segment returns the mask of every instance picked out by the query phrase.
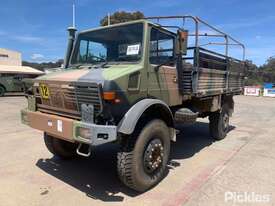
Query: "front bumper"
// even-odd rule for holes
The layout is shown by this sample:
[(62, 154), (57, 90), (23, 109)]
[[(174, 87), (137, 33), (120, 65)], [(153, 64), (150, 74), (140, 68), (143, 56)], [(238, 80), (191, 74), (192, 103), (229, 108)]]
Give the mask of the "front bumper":
[(117, 140), (117, 127), (112, 125), (99, 125), (73, 120), (68, 118), (62, 117), (56, 115), (52, 115), (39, 112), (34, 112), (26, 109), (21, 111), (21, 119), (22, 123), (27, 125), (31, 127), (45, 132), (55, 137), (71, 142), (78, 142), (96, 146), (115, 141)]

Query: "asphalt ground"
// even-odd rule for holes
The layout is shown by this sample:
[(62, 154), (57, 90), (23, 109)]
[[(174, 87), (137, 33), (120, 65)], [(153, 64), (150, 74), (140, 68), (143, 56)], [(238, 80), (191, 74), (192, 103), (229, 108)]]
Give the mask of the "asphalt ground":
[(26, 101), (24, 97), (14, 96), (0, 97), (0, 106), (1, 110), (0, 119), (0, 206), (28, 206), (35, 205), (39, 206), (58, 205), (62, 206), (109, 205), (158, 205), (169, 206), (186, 205), (190, 206), (199, 205), (275, 205), (275, 99), (260, 97), (251, 97), (239, 96), (235, 97), (235, 112), (231, 120), (231, 129), (226, 139), (219, 141), (213, 141), (208, 132), (208, 119), (203, 119), (193, 125), (181, 127), (180, 133), (177, 137), (177, 142), (172, 144), (171, 153), (171, 159), (167, 169), (167, 174), (163, 181), (150, 191), (140, 194), (127, 188), (119, 182), (116, 172), (116, 156), (117, 146), (111, 144), (99, 147), (93, 150), (91, 157), (87, 159), (81, 157), (71, 161), (63, 161), (54, 157), (47, 150), (44, 144), (41, 132), (20, 124), (20, 109), (26, 107)]

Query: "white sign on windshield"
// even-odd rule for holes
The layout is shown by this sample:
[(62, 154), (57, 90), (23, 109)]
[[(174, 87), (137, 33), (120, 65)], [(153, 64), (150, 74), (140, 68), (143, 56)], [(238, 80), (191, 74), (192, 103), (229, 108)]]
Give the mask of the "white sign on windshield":
[(139, 53), (140, 45), (141, 44), (136, 44), (134, 45), (130, 45), (127, 47), (127, 51), (126, 55), (137, 55)]

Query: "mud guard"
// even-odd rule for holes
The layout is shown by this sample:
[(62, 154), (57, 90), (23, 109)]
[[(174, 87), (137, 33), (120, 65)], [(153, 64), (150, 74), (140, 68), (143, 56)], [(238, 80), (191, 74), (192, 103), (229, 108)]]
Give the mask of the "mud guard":
[(132, 134), (140, 118), (144, 112), (148, 111), (149, 108), (153, 106), (157, 106), (163, 109), (164, 112), (168, 114), (165, 119), (171, 121), (172, 125), (167, 125), (171, 128), (173, 128), (173, 116), (171, 111), (168, 105), (164, 102), (160, 100), (156, 99), (145, 99), (138, 102), (130, 108), (119, 123), (118, 126), (118, 133), (129, 134), (127, 135)]

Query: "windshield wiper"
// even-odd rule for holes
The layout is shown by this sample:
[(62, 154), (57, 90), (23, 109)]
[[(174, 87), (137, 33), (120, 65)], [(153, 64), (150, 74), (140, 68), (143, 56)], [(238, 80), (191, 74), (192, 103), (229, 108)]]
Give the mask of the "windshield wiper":
[(99, 68), (103, 66), (105, 66), (106, 61), (105, 63), (104, 61), (104, 64), (99, 64), (101, 65), (96, 64), (88, 63), (90, 64), (85, 63), (81, 63), (73, 65), (75, 68), (80, 69), (81, 67), (85, 67), (90, 69), (93, 68)]
[(89, 68), (96, 68), (94, 69), (103, 68), (110, 62), (106, 61), (104, 62), (100, 63), (102, 64), (97, 64), (92, 67)]
[(96, 69), (103, 68), (107, 68), (109, 67), (105, 67), (109, 64), (120, 64), (120, 62), (111, 62), (105, 61), (100, 63), (98, 63), (100, 62), (96, 63), (91, 64), (93, 63), (86, 64), (88, 63), (84, 64), (86, 63), (81, 63), (73, 65), (75, 68), (79, 69), (81, 67), (87, 67), (89, 69), (94, 69), (92, 68)]

